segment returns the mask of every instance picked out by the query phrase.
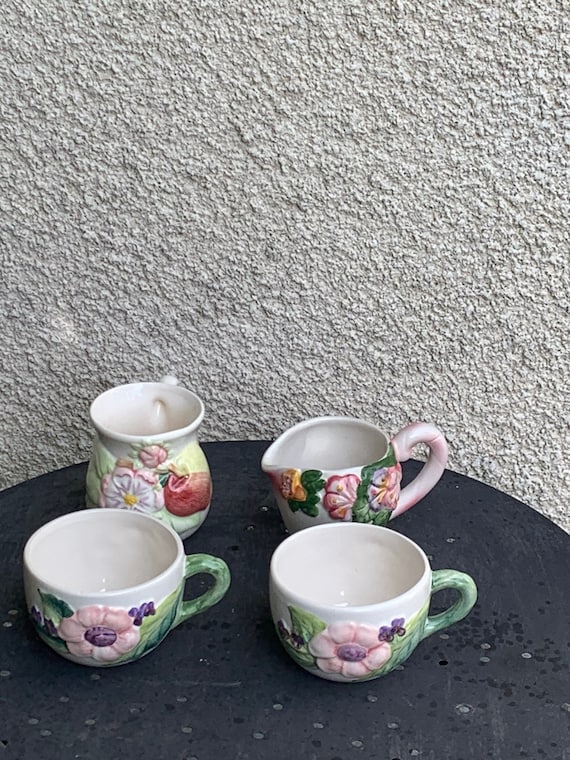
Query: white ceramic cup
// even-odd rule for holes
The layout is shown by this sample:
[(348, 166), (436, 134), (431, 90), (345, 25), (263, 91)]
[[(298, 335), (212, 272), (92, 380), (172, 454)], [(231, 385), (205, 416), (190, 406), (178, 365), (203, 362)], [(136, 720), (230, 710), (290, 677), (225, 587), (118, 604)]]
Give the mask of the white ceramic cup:
[[(63, 657), (80, 664), (99, 667), (123, 664), (138, 659), (158, 646), (172, 628), (220, 601), (230, 586), (230, 571), (222, 559), (204, 554), (185, 555), (182, 541), (173, 529), (148, 515), (117, 509), (84, 510), (64, 515), (44, 525), (29, 538), (24, 549), (24, 582), (27, 605), (32, 622), (41, 639)], [(201, 596), (183, 602), (184, 580), (199, 573), (211, 574), (215, 584)]]
[[(272, 556), (270, 568), (270, 601), (272, 616), (279, 638), (292, 659), (311, 673), (325, 679), (342, 682), (363, 681), (380, 677), (391, 671), (409, 657), (419, 642), (428, 636), (459, 621), (468, 614), (476, 602), (477, 592), (473, 579), (464, 573), (453, 570), (432, 570), (424, 551), (411, 540), (393, 530), (368, 524), (349, 523), (316, 526), (291, 535), (279, 545)], [(434, 616), (428, 615), (431, 596), (434, 592), (448, 588), (459, 591), (459, 598), (450, 608)]]

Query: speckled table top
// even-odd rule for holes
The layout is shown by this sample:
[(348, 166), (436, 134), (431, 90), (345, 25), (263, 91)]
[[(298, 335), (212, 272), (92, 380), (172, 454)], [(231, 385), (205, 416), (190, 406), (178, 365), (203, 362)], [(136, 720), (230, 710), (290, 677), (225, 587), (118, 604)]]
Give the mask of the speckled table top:
[[(214, 480), (214, 503), (205, 525), (185, 543), (187, 552), (207, 552), (223, 557), (232, 568), (232, 589), (219, 605), (173, 630), (157, 650), (135, 663), (112, 669), (94, 669), (72, 664), (49, 650), (35, 635), (25, 616), (20, 555), (27, 537), (46, 520), (82, 507), (86, 466), (82, 463), (0, 492), (0, 758), (169, 758), (173, 760), (280, 759), (349, 760), (356, 758), (443, 760), (511, 760), (518, 758), (570, 759), (570, 603), (568, 591), (570, 536), (533, 510), (508, 496), (449, 470), (425, 501), (393, 523), (393, 527), (417, 541), (429, 555), (434, 569), (451, 567), (469, 572), (479, 584), (479, 601), (470, 616), (444, 633), (425, 639), (400, 670), (373, 682), (346, 685), (323, 681), (298, 668), (286, 655), (273, 631), (268, 604), (269, 556), (286, 534), (259, 464), (265, 441), (204, 444)], [(420, 463), (410, 462), (403, 467), (406, 479), (415, 474)], [(203, 582), (198, 578), (188, 584), (187, 595), (197, 594)], [(436, 596), (432, 610), (450, 603), (444, 592)]]

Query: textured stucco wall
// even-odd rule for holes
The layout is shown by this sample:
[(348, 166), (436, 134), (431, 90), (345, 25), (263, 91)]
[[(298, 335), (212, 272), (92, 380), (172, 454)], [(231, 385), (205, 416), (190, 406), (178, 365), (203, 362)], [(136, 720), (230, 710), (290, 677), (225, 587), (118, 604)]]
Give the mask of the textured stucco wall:
[(94, 396), (111, 385), (173, 372), (208, 404), (202, 439), (271, 437), (302, 417), (325, 413), (360, 415), (393, 432), (410, 419), (437, 422), (450, 441), (450, 467), (498, 486), (570, 528), (569, 311), (569, 216), (568, 5), (552, 0), (498, 3), (494, 0), (291, 1), (129, 0), (4, 0), (0, 8), (0, 213), (1, 251), (0, 486), (89, 457), (91, 436), (87, 407)]

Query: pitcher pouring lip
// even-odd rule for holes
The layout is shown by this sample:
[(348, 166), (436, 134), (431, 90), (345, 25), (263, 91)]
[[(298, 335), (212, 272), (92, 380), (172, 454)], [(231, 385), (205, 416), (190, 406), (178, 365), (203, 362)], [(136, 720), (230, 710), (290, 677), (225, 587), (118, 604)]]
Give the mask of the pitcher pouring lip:
[(390, 443), (388, 437), (373, 423), (352, 417), (338, 416), (322, 416), (304, 420), (294, 425), (282, 433), (268, 448), (262, 456), (261, 469), (268, 474), (285, 469), (316, 469), (327, 471), (342, 469), (356, 469), (386, 456)]

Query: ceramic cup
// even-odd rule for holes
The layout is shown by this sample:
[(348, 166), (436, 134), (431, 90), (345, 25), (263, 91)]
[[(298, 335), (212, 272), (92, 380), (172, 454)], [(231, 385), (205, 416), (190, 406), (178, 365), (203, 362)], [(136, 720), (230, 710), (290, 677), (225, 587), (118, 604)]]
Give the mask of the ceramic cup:
[[(272, 616), (280, 640), (293, 660), (311, 673), (325, 679), (341, 682), (365, 681), (383, 676), (405, 661), (423, 639), (459, 621), (468, 614), (476, 602), (477, 590), (471, 577), (461, 572), (449, 569), (432, 571), (425, 553), (413, 541), (388, 528), (353, 523), (344, 526), (337, 524), (321, 525), (291, 535), (280, 544), (273, 554), (270, 567), (270, 600)], [(431, 595), (444, 588), (459, 591), (459, 598), (450, 608), (436, 615), (428, 616)]]
[[(230, 571), (222, 559), (204, 554), (185, 555), (181, 539), (170, 527), (147, 515), (123, 510), (84, 510), (64, 515), (44, 525), (29, 538), (24, 549), (24, 582), (27, 605), (32, 622), (41, 639), (60, 655), (76, 663), (98, 667), (124, 664), (138, 659), (158, 646), (171, 629), (193, 616), (204, 611), (222, 599), (230, 585)], [(213, 577), (214, 585), (203, 594), (189, 601), (183, 601), (185, 579), (200, 573), (207, 573)]]
[[(428, 423), (415, 423), (405, 426), (391, 439), (372, 423), (349, 417), (321, 417), (303, 421), (283, 433), (264, 453), (260, 466), (271, 480), (279, 509), (287, 530), (293, 532), (316, 524), (353, 521), (383, 526), (418, 502), (436, 485), (445, 469), (448, 451), (446, 440), (438, 428)], [(427, 462), (413, 481), (401, 489), (400, 485), (402, 474), (401, 463), (409, 459), (415, 445), (425, 443), (430, 448)]]
[(203, 523), (209, 511), (212, 494), (212, 483), (208, 463), (198, 441), (197, 433), (204, 416), (204, 406), (200, 398), (188, 389), (178, 386), (175, 378), (167, 376), (157, 383), (133, 383), (111, 388), (97, 397), (90, 407), (90, 414), (96, 433), (87, 475), (87, 506), (123, 508), (150, 514), (172, 526), (183, 539), (192, 535)]

